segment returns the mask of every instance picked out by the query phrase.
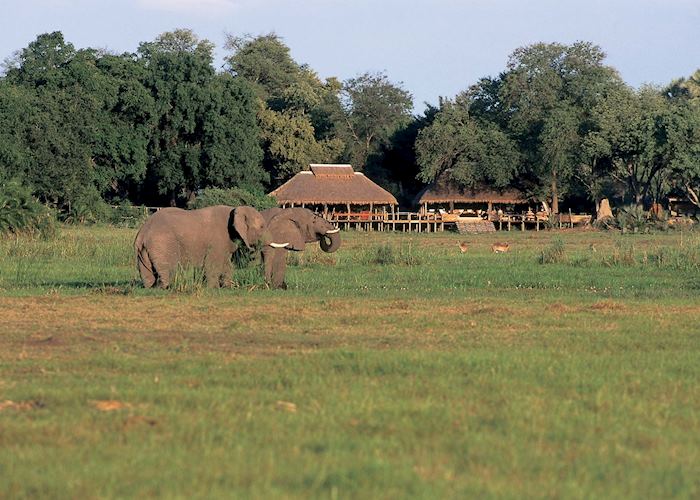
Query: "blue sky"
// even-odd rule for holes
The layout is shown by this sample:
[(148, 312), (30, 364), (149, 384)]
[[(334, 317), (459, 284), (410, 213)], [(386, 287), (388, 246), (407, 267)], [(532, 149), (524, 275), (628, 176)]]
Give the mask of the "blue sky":
[(452, 97), (482, 77), (496, 75), (505, 68), (508, 56), (517, 47), (540, 41), (568, 43), (583, 39), (600, 45), (608, 55), (608, 63), (616, 67), (627, 82), (636, 87), (644, 83), (665, 84), (675, 78), (690, 75), (700, 67), (700, 0), (391, 0), (0, 0), (0, 60), (10, 56), (13, 52), (28, 45), (40, 33), (61, 30), (68, 41), (79, 47), (106, 48), (116, 52), (135, 51), (139, 42), (152, 40), (160, 33), (178, 28), (190, 28), (199, 36), (210, 40), (217, 45), (217, 64), (222, 63), (225, 34), (263, 34), (273, 31), (283, 38), (297, 62), (306, 63), (322, 77), (336, 76), (343, 80), (367, 71), (385, 71), (392, 81), (399, 82), (413, 94), (417, 112), (423, 111), (423, 102), (437, 104), (439, 96)]

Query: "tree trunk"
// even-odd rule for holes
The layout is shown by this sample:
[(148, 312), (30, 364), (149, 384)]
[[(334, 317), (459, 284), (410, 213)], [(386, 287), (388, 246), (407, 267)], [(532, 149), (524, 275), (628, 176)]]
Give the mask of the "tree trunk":
[(552, 205), (551, 209), (553, 214), (559, 214), (558, 187), (556, 169), (552, 172), (551, 191), (552, 201)]
[(698, 207), (700, 207), (700, 197), (696, 191), (688, 184), (686, 184), (686, 190), (688, 197), (689, 201), (694, 205)]

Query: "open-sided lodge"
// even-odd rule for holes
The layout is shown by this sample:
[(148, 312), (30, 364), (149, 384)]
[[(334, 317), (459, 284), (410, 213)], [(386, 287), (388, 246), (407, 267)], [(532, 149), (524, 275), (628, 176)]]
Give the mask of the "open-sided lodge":
[(281, 186), (270, 193), (281, 207), (304, 207), (312, 209), (340, 227), (370, 230), (390, 230), (428, 232), (444, 230), (446, 225), (456, 225), (459, 230), (465, 232), (478, 232), (509, 229), (513, 226), (524, 229), (528, 226), (539, 230), (547, 219), (546, 212), (537, 212), (537, 203), (515, 189), (500, 190), (484, 187), (479, 189), (463, 190), (443, 177), (426, 187), (417, 197), (418, 212), (408, 212), (398, 211), (398, 202), (392, 194), (379, 186), (360, 172), (355, 172), (351, 165), (311, 164), (308, 170), (301, 171)]
[(547, 218), (545, 212), (537, 212), (537, 203), (518, 190), (511, 188), (500, 190), (485, 186), (469, 189), (461, 188), (449, 179), (446, 172), (425, 188), (417, 195), (415, 203), (419, 208), (419, 214), (428, 217), (435, 215), (445, 222), (455, 223), (461, 232), (483, 232), (496, 230), (496, 223), (500, 229), (505, 228), (510, 229), (514, 223), (523, 229), (527, 225), (532, 225), (538, 230)]

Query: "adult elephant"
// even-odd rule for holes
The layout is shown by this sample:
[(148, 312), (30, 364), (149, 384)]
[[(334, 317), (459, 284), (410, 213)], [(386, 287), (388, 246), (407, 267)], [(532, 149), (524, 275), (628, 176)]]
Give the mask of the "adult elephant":
[(231, 282), (231, 259), (234, 252), (240, 248), (241, 243), (250, 249), (259, 243), (272, 248), (279, 248), (283, 247), (270, 239), (265, 219), (255, 208), (247, 206), (234, 207), (220, 205), (194, 210), (185, 210), (177, 208), (167, 208), (160, 210), (148, 218), (137, 234), (134, 244), (137, 257), (137, 265), (143, 284), (147, 289), (156, 285), (166, 289), (170, 284), (178, 265), (190, 265), (204, 269), (205, 276), (208, 287), (217, 287)]
[(321, 248), (324, 252), (333, 253), (342, 245), (339, 230), (329, 222), (310, 210), (303, 208), (272, 208), (260, 212), (268, 224), (268, 229), (275, 242), (286, 243), (285, 247), (268, 245), (263, 247), (262, 254), (265, 272), (265, 280), (273, 288), (281, 288), (286, 289), (285, 277), (286, 267), (286, 252), (291, 251), (304, 251), (306, 243), (319, 242)]

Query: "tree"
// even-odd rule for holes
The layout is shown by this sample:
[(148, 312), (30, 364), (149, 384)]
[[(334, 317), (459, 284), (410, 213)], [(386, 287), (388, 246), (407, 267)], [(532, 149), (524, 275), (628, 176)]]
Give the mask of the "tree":
[(209, 87), (209, 100), (204, 109), (202, 169), (200, 187), (235, 186), (254, 192), (258, 190), (269, 181), (269, 175), (262, 167), (263, 154), (259, 144), (259, 130), (255, 115), (256, 103), (253, 92), (243, 80), (233, 78), (227, 74), (220, 74), (213, 79)]
[(66, 64), (72, 60), (76, 52), (75, 48), (72, 44), (65, 42), (62, 32), (57, 31), (51, 33), (41, 34), (25, 48), (19, 51), (7, 69), (6, 76), (7, 81), (13, 84), (25, 84), (37, 87), (50, 84), (60, 75), (60, 71)]
[(692, 204), (700, 207), (700, 69), (689, 78), (674, 82), (664, 93), (672, 112), (672, 124), (668, 136), (669, 148), (672, 152), (671, 164), (674, 187), (684, 193)]
[(119, 193), (126, 184), (142, 178), (145, 172), (147, 123), (149, 118), (149, 97), (138, 80), (133, 59), (102, 54), (90, 49), (75, 50), (71, 44), (65, 42), (60, 32), (41, 35), (25, 49), (19, 52), (14, 65), (8, 72), (7, 83), (33, 97), (31, 106), (24, 105), (23, 123), (25, 130), (22, 140), (27, 150), (23, 176), (32, 183), (37, 193), (44, 199), (59, 205), (69, 207), (88, 199), (94, 200), (106, 195)]
[[(419, 179), (420, 167), (417, 160), (415, 144), (420, 132), (432, 124), (439, 111), (437, 107), (428, 104), (423, 114), (415, 117), (407, 124), (398, 128), (392, 135), (387, 144), (382, 146), (376, 160), (377, 168), (372, 171), (373, 179), (395, 195), (401, 205), (410, 205), (424, 184)], [(381, 177), (374, 178), (378, 173)]]
[(517, 145), (493, 122), (486, 121), (482, 122), (471, 116), (470, 111), (471, 100), (468, 94), (463, 93), (454, 101), (444, 101), (432, 124), (421, 131), (418, 135), (415, 146), (420, 169), (419, 178), (425, 182), (431, 182), (447, 172), (451, 180), (461, 187), (472, 188), (482, 184), (488, 184), (501, 188), (511, 183), (520, 163)]
[(540, 193), (551, 196), (553, 212), (558, 212), (559, 199), (570, 186), (573, 173), (583, 160), (580, 156), (584, 139), (591, 127), (592, 119), (591, 111), (599, 101), (622, 84), (617, 72), (603, 63), (605, 55), (599, 47), (586, 42), (578, 42), (569, 46), (558, 44), (536, 44), (518, 49), (511, 55), (506, 73), (501, 76), (502, 82), (498, 85), (500, 113), (504, 115), (510, 131), (520, 144), (530, 178), (538, 184)]
[(29, 122), (28, 118), (32, 116), (37, 105), (35, 92), (31, 89), (27, 89), (10, 83), (5, 80), (0, 80), (0, 181), (16, 178), (24, 178), (30, 162), (31, 152), (26, 139), (29, 132)]
[(338, 98), (340, 86), (336, 79), (332, 78), (324, 82), (305, 65), (299, 65), (292, 58), (288, 48), (275, 33), (256, 37), (247, 36), (241, 37), (228, 36), (226, 47), (233, 52), (226, 59), (231, 73), (249, 83), (254, 89), (259, 101), (257, 113), (261, 143), (264, 153), (264, 168), (270, 173), (275, 184), (280, 184), (311, 163), (337, 161), (345, 145), (338, 136), (337, 128), (340, 106)]
[(387, 145), (391, 137), (399, 128), (408, 124), (411, 118), (412, 100), (411, 94), (400, 86), (391, 82), (385, 74), (381, 73), (374, 74), (366, 73), (355, 78), (347, 80), (343, 86), (341, 102), (343, 106), (348, 149), (348, 155), (355, 166), (361, 170), (367, 163), (370, 155), (378, 153), (381, 147)]
[(656, 202), (668, 193), (673, 182), (674, 171), (678, 180), (681, 171), (692, 171), (696, 132), (692, 115), (687, 107), (680, 106), (667, 99), (657, 88), (645, 87), (636, 92), (628, 90), (609, 97), (596, 108), (597, 128), (589, 136), (597, 145), (600, 154), (609, 156), (611, 161), (610, 176), (625, 186), (631, 202), (640, 206), (646, 201)]

